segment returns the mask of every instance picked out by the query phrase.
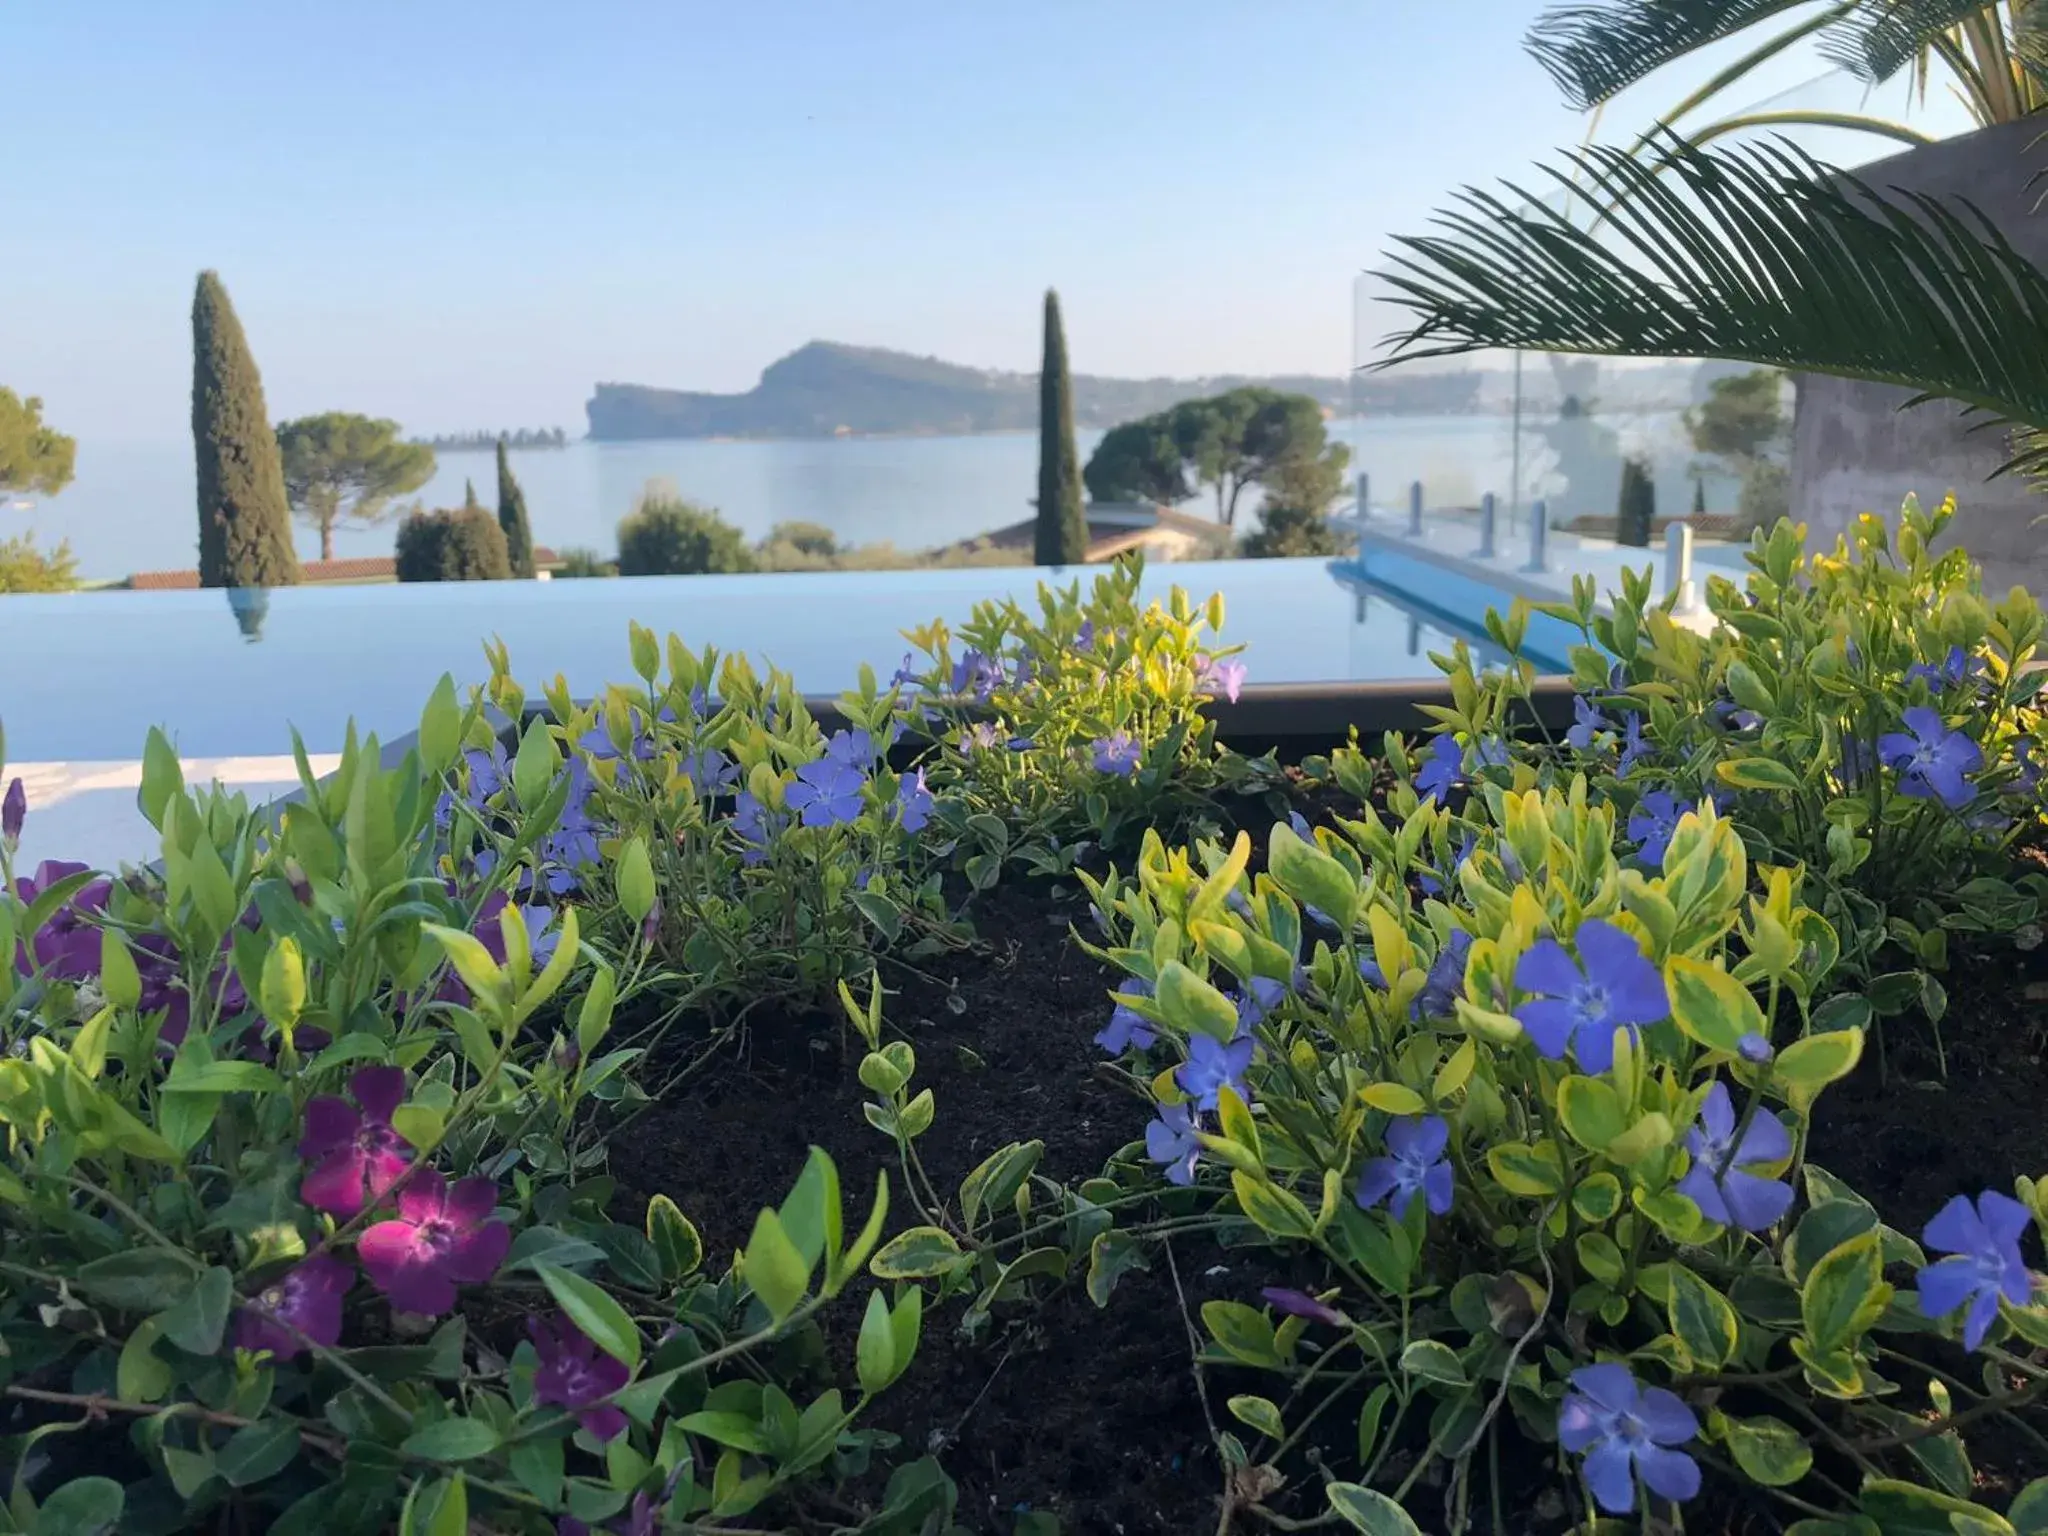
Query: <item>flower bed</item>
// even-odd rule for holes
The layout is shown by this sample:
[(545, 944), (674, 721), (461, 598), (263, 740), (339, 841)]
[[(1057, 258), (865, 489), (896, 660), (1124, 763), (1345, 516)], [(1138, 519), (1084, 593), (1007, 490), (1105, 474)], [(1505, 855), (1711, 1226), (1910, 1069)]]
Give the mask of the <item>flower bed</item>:
[[(1946, 517), (1913, 509), (1811, 559), (1788, 527), (1756, 540), (1748, 588), (1714, 582), (1715, 636), (1680, 631), (1633, 588), (1607, 617), (1575, 604), (1577, 720), (1552, 742), (1531, 707), (1532, 674), (1442, 657), (1453, 700), (1428, 741), (1341, 745), (1292, 772), (1218, 748), (1207, 705), (1244, 681), (1216, 601), (1137, 605), (1133, 571), (919, 631), (893, 680), (869, 672), (824, 730), (784, 676), (635, 630), (631, 682), (580, 708), (556, 686), (530, 702), (503, 650), (467, 704), (444, 682), (397, 768), (362, 741), (276, 825), (231, 797), (188, 789), (153, 735), (141, 799), (165, 850), (156, 872), (12, 871), (0, 908), (5, 1251), (0, 1257), (0, 1430), (12, 1437), (6, 1517), (19, 1530), (1060, 1532), (1291, 1529), (1559, 1531), (1640, 1520), (1697, 1531), (2048, 1531), (2048, 1307), (2036, 1293), (2044, 1072), (2024, 1005), (2039, 937), (2038, 614), (2023, 597), (1987, 603), (1963, 557), (1929, 551)], [(1525, 614), (1488, 619), (1512, 655)], [(6, 797), (3, 849), (33, 810)]]

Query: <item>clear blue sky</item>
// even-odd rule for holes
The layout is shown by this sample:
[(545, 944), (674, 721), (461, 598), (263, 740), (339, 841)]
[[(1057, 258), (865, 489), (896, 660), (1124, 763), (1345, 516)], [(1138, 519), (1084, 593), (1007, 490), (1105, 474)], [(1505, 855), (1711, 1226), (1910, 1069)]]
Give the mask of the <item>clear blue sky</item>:
[[(171, 438), (184, 430), (189, 386), (188, 303), (196, 270), (220, 269), (250, 334), (277, 417), (333, 407), (394, 415), (416, 430), (556, 423), (582, 430), (582, 402), (597, 379), (741, 390), (774, 358), (813, 336), (895, 347), (982, 366), (1034, 368), (1041, 289), (1060, 288), (1076, 368), (1099, 373), (1341, 372), (1351, 364), (1351, 283), (1393, 232), (1416, 229), (1455, 184), (1515, 174), (1584, 131), (1520, 44), (1537, 0), (1044, 0), (1004, 7), (956, 0), (589, 0), (582, 4), (455, 0), (9, 0), (0, 14), (11, 216), (0, 267), (0, 383), (44, 396), (52, 423), (83, 438)], [(1632, 92), (1613, 119), (1638, 126), (1683, 83)]]

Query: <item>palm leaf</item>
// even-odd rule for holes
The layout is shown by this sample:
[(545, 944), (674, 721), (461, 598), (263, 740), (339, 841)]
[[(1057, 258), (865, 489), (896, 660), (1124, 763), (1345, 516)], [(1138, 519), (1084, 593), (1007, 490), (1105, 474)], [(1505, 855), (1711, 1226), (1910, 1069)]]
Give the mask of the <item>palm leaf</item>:
[(1583, 111), (1600, 104), (1674, 60), (1780, 14), (1798, 9), (1812, 0), (1605, 0), (1555, 6), (1541, 14), (1525, 41), (1526, 50), (1549, 72), (1573, 107)]
[[(1905, 386), (1922, 399), (1952, 398), (1992, 423), (2048, 430), (2048, 279), (1970, 205), (1896, 191), (1881, 199), (1872, 188), (1781, 143), (1707, 152), (1671, 140), (1647, 161), (1605, 146), (1579, 150), (1553, 178), (1593, 184), (1608, 209), (1606, 241), (1575, 227), (1515, 186), (1504, 197), (1469, 187), (1435, 221), (1439, 232), (1400, 239), (1384, 279), (1416, 323), (1393, 338), (1393, 362), (1500, 347), (1616, 357), (1719, 358)], [(2032, 438), (2003, 469), (2048, 466), (2048, 449)]]
[(1824, 55), (1869, 84), (1883, 83), (1909, 65), (1940, 36), (1971, 18), (2000, 10), (1996, 0), (1874, 0), (1856, 14), (1828, 29), (1820, 47)]

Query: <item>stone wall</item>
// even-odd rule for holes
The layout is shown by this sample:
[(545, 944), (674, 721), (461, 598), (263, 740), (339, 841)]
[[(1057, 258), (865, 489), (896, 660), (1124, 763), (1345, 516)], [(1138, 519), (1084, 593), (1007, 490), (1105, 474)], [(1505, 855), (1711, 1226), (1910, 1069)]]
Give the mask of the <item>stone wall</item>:
[[(1959, 510), (1951, 534), (1985, 565), (1986, 585), (1995, 593), (2019, 583), (2048, 598), (2048, 525), (2034, 522), (2048, 512), (2048, 497), (2017, 476), (1988, 480), (2006, 453), (2006, 433), (1996, 428), (1977, 430), (1955, 405), (1938, 401), (1901, 411), (1910, 390), (1819, 376), (1800, 376), (1791, 455), (1791, 496), (1794, 513), (1827, 542), (1862, 511), (1893, 512), (1909, 492), (1931, 505), (1953, 491)], [(1995, 221), (2018, 250), (2048, 268), (2048, 215), (2033, 211), (2048, 184), (2029, 187), (2030, 179), (2048, 171), (2048, 124), (2037, 120), (2000, 125), (1871, 163), (1855, 174), (1880, 191), (1890, 188), (1966, 199)], [(2014, 340), (2014, 344), (2048, 348), (2048, 337)]]

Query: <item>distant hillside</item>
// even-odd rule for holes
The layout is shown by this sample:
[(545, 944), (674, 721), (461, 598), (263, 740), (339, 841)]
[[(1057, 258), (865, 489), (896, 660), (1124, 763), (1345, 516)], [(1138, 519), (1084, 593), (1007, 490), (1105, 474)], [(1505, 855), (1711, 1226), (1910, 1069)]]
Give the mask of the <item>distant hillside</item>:
[[(1037, 375), (975, 369), (877, 348), (813, 341), (766, 368), (757, 387), (743, 394), (701, 393), (601, 382), (587, 406), (592, 439), (830, 436), (838, 432), (947, 434), (1036, 429), (1038, 418)], [(1340, 377), (1291, 376), (1129, 380), (1075, 375), (1076, 424), (1103, 429), (1189, 399), (1252, 383), (1309, 395), (1341, 412), (1352, 403), (1353, 381)], [(1460, 413), (1474, 409), (1480, 381), (1477, 373), (1441, 373), (1400, 378), (1379, 376), (1357, 380), (1357, 399), (1368, 411), (1430, 414)]]

